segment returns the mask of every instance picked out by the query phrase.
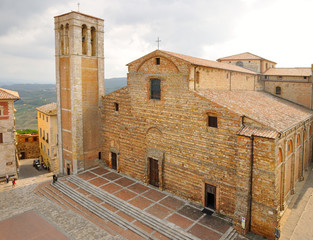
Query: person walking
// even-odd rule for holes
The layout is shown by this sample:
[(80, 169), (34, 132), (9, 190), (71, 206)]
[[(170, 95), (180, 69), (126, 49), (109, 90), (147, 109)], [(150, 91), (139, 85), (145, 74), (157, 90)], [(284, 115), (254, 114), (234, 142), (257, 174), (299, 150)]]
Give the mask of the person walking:
[(10, 182), (9, 181), (9, 177), (7, 173), (6, 175), (6, 183)]
[(16, 182), (15, 177), (12, 182), (12, 188), (15, 187)]

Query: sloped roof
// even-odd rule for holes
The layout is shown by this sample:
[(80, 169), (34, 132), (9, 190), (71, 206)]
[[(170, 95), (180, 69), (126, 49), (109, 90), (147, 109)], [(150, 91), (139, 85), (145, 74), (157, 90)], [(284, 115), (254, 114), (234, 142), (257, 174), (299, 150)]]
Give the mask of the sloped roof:
[(269, 69), (263, 73), (264, 75), (279, 76), (310, 76), (312, 75), (312, 71), (311, 68), (271, 68)]
[(7, 100), (15, 100), (20, 99), (18, 92), (14, 91), (1, 88), (0, 89), (0, 99)]
[(229, 56), (217, 59), (217, 61), (226, 60), (264, 60), (274, 63), (276, 62), (271, 61), (256, 55), (248, 52), (244, 52), (246, 53), (242, 53)]
[(278, 135), (277, 131), (266, 129), (254, 127), (246, 126), (245, 126), (241, 128), (241, 129), (238, 133), (238, 135), (250, 137), (253, 135), (253, 136), (257, 136), (261, 137), (270, 138), (274, 139), (278, 137), (279, 133)]
[(238, 91), (216, 90), (202, 90), (200, 91), (196, 91), (199, 95), (224, 107), (238, 114), (252, 119), (266, 126), (270, 129), (274, 130), (278, 132), (283, 132), (289, 128), (313, 116), (313, 111), (307, 109), (298, 105), (264, 92), (248, 91)]
[(57, 104), (53, 102), (48, 104), (35, 108), (37, 109), (35, 110), (37, 110), (44, 113), (44, 114), (51, 115), (57, 115)]
[[(246, 73), (255, 75), (258, 74), (254, 72), (244, 68), (234, 65), (226, 63), (218, 62), (210, 60), (203, 59), (189, 56), (168, 51), (160, 50), (156, 50), (152, 52), (146, 55), (146, 56), (153, 53), (158, 53), (158, 52), (172, 56), (180, 59), (190, 63), (197, 66), (202, 66), (207, 67), (220, 69), (238, 72)], [(127, 64), (127, 65), (131, 65), (133, 62), (137, 61), (142, 58), (133, 61)]]
[(226, 63), (217, 62), (215, 61), (198, 58), (185, 55), (171, 52), (167, 51), (159, 50), (159, 51), (175, 57), (179, 58), (192, 64), (195, 65), (207, 67), (215, 68), (232, 71), (239, 72), (247, 73), (255, 75), (256, 73), (247, 69), (241, 67)]

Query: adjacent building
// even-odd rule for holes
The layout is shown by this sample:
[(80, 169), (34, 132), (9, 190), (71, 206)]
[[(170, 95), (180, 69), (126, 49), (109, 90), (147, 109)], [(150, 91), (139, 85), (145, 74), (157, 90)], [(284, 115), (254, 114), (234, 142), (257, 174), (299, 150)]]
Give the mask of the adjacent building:
[(15, 127), (15, 121), (14, 114), (15, 110), (14, 106), (14, 102), (19, 99), (19, 95), (17, 92), (1, 88), (0, 89), (0, 178), (5, 177), (7, 173), (10, 176), (17, 176), (18, 160), (16, 152)]
[(59, 172), (58, 151), (58, 138), (57, 134), (58, 130), (57, 117), (57, 103), (50, 103), (36, 108), (37, 112), (39, 139), (40, 159), (41, 163), (45, 163), (49, 170), (53, 172)]
[(33, 133), (31, 134), (18, 134), (16, 135), (17, 141), (17, 150), (18, 156), (20, 160), (25, 159), (39, 158), (40, 156), (39, 141), (39, 137), (37, 133)]

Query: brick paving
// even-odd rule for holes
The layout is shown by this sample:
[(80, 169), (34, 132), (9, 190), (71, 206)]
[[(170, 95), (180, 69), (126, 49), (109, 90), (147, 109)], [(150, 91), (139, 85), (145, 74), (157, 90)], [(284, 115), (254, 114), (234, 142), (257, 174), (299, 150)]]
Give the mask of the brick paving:
[[(98, 222), (92, 222), (90, 211), (84, 215), (72, 210), (68, 205), (61, 205), (47, 199), (46, 196), (33, 193), (51, 182), (51, 175), (46, 175), (18, 180), (15, 188), (12, 188), (12, 184), (0, 183), (0, 239), (28, 240), (29, 239), (75, 239), (79, 240), (94, 239), (113, 240), (124, 239), (111, 229), (105, 227), (105, 222), (101, 223), (101, 219), (98, 219)], [(25, 219), (27, 216), (27, 222)]]
[[(85, 171), (77, 175), (81, 179), (90, 183), (100, 191), (103, 191), (116, 197), (120, 200), (137, 208), (148, 214), (160, 219), (160, 221), (164, 221), (183, 229), (189, 233), (201, 239), (220, 239), (226, 231), (230, 228), (231, 224), (214, 215), (212, 216), (201, 212), (202, 208), (195, 206), (194, 204), (164, 191), (160, 191), (152, 186), (144, 184), (126, 176), (115, 172), (114, 170), (99, 167)], [(132, 217), (126, 214), (121, 210), (114, 207), (77, 186), (66, 179), (59, 179), (70, 187), (77, 189), (77, 191), (82, 193), (90, 199), (112, 211), (129, 222), (143, 229), (155, 237), (166, 240), (165, 236)], [(119, 232), (118, 228), (116, 231)]]

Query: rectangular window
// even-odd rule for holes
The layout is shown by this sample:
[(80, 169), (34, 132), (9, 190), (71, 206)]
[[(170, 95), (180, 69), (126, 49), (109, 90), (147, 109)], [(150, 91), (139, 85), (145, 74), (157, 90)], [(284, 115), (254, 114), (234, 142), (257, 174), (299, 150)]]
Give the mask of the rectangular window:
[(33, 141), (36, 142), (37, 141), (37, 137), (33, 137)]
[(48, 122), (48, 117), (46, 117), (46, 122)]
[(43, 130), (43, 138), (45, 141), (45, 130)]
[(211, 127), (217, 128), (218, 126), (217, 121), (217, 117), (213, 116), (208, 116), (208, 126)]
[(41, 150), (42, 148), (42, 142), (41, 144)]
[(28, 138), (25, 138), (25, 142), (28, 142)]
[(43, 120), (45, 120), (45, 115), (43, 115)]
[(40, 128), (40, 138), (42, 135), (42, 128)]
[(0, 133), (0, 143), (3, 143), (3, 133)]
[(2, 109), (0, 109), (0, 116), (4, 115), (2, 113)]
[(50, 152), (49, 150), (50, 149), (47, 149), (48, 153), (48, 157)]
[(114, 107), (115, 111), (119, 111), (119, 104), (118, 103), (114, 103)]
[(160, 79), (150, 79), (150, 99), (155, 99), (160, 100), (161, 92), (160, 83)]
[(160, 65), (160, 58), (156, 58), (156, 65)]
[(41, 113), (39, 113), (39, 118), (41, 118)]
[(48, 144), (49, 140), (49, 134), (47, 132), (47, 137), (46, 141)]

